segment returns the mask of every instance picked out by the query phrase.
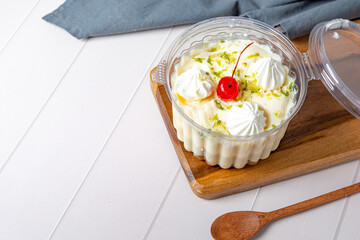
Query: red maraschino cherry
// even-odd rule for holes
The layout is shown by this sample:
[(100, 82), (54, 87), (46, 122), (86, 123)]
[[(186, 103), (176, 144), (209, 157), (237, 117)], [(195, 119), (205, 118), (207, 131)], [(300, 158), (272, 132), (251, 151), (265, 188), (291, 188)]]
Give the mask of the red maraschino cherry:
[(238, 58), (234, 69), (231, 77), (227, 76), (221, 78), (218, 84), (216, 91), (219, 98), (224, 101), (234, 100), (238, 95), (239, 93), (239, 85), (238, 83), (233, 77), (238, 65), (241, 56), (244, 51), (255, 42), (251, 42), (253, 43), (248, 44), (241, 52)]
[(217, 89), (217, 94), (220, 99), (226, 101), (235, 99), (238, 96), (239, 92), (239, 86), (238, 82), (234, 79), (234, 81), (232, 81), (233, 78), (229, 76), (222, 77), (218, 84)]

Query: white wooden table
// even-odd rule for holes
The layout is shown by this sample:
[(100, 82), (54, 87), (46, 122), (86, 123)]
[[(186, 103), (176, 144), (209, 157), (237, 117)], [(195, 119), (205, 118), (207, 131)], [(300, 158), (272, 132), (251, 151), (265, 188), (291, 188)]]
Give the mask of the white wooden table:
[[(203, 200), (193, 195), (182, 171), (150, 89), (149, 72), (158, 62), (171, 42), (186, 26), (82, 40), (77, 40), (61, 29), (42, 20), (42, 16), (58, 7), (64, 0), (14, 0), (10, 1), (0, 0), (0, 239), (8, 240), (19, 239), (156, 239), (211, 239), (210, 228), (212, 221), (218, 216), (228, 211), (245, 210), (269, 211), (349, 185), (360, 180), (360, 165), (358, 160), (325, 170), (216, 200)], [(276, 221), (253, 239), (299, 240), (308, 239), (360, 239), (360, 194), (302, 213)]]

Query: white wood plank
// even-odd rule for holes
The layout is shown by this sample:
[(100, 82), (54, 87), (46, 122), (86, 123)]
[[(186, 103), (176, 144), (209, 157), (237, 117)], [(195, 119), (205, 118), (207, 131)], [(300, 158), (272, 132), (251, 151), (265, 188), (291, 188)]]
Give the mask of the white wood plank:
[(84, 41), (80, 41), (74, 38), (59, 28), (46, 22), (41, 19), (43, 15), (57, 7), (64, 0), (44, 1), (37, 4), (30, 15), (23, 24), (14, 36), (11, 41), (0, 55), (0, 147), (0, 170), (5, 162), (35, 118), (38, 113), (56, 87), (79, 52), (84, 45)]
[[(141, 85), (101, 154), (54, 233), (51, 239), (140, 239), (144, 236), (166, 193), (169, 188), (174, 177), (179, 168), (179, 163), (160, 114), (152, 95), (149, 82), (149, 72), (145, 75)], [(154, 64), (158, 63), (170, 43), (186, 27), (178, 27), (174, 29), (155, 60)]]
[[(353, 195), (347, 198), (348, 203), (345, 206), (344, 219), (338, 224), (340, 224), (339, 235), (334, 238), (335, 240), (358, 239), (360, 238), (360, 227), (359, 229), (360, 223), (360, 193), (355, 194), (357, 195)], [(354, 183), (356, 183), (360, 182), (360, 161), (358, 161), (357, 176)]]
[(40, 0), (29, 0), (25, 1), (21, 0), (13, 0), (9, 1), (5, 0), (0, 0), (0, 27), (1, 31), (0, 38), (0, 53), (11, 38), (22, 24), (27, 17), (31, 12), (33, 8)]
[(173, 239), (171, 240), (196, 239), (212, 239), (210, 232), (210, 228), (213, 221), (219, 216), (227, 212), (233, 211), (246, 210), (250, 208), (256, 194), (257, 189), (252, 190), (218, 199), (210, 200), (205, 200), (197, 197), (191, 190), (183, 173), (181, 172), (175, 183), (174, 187), (172, 188), (167, 200), (164, 204), (158, 218), (146, 239), (162, 240)]
[[(260, 190), (252, 210), (257, 211), (270, 211), (312, 198), (337, 189), (347, 186), (351, 183), (354, 174), (357, 161), (353, 161), (348, 163), (288, 180), (263, 187)], [(277, 240), (282, 239), (289, 239), (290, 235), (292, 240), (315, 239), (332, 239), (337, 226), (345, 199), (342, 199), (337, 201), (294, 215), (276, 221), (267, 226), (257, 234), (255, 239)]]
[[(79, 187), (103, 147), (138, 85), (144, 76), (160, 47), (168, 34), (169, 29), (158, 30), (90, 39), (54, 94), (0, 175), (0, 239), (45, 239), (49, 236)], [(129, 133), (126, 138), (131, 144), (136, 143), (137, 139), (133, 139)], [(42, 82), (47, 82), (47, 77), (38, 73)], [(47, 63), (44, 68), (57, 66)], [(125, 158), (116, 161), (133, 161)], [(61, 41), (57, 40), (56, 46), (61, 46)], [(144, 154), (142, 160), (146, 156), (146, 152), (140, 153), (136, 154)], [(52, 44), (46, 44), (47, 49)], [(132, 130), (137, 133), (138, 129), (132, 129)], [(42, 92), (39, 88), (36, 93)], [(118, 143), (119, 149), (122, 143)]]

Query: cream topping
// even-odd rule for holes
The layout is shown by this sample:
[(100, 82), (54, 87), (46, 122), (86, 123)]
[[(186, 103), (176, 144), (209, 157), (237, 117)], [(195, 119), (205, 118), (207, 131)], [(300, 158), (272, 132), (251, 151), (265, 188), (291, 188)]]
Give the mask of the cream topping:
[(254, 63), (249, 67), (248, 74), (249, 75), (255, 74), (257, 78), (257, 84), (265, 90), (267, 91), (270, 90), (278, 89), (284, 84), (285, 78), (286, 75), (285, 70), (281, 63), (278, 62), (271, 58), (261, 58)]
[[(233, 101), (221, 101), (214, 92), (218, 82), (223, 76), (231, 76), (238, 56), (241, 50), (252, 41), (242, 39), (231, 41), (221, 41), (206, 45), (202, 48), (194, 48), (182, 57), (180, 63), (175, 66), (175, 71), (173, 75), (173, 92), (179, 96), (177, 102), (180, 107), (188, 117), (200, 125), (215, 132), (232, 135), (250, 135), (269, 130), (281, 124), (289, 115), (296, 102), (295, 97), (297, 91), (297, 87), (294, 83), (294, 78), (288, 74), (289, 70), (287, 67), (281, 64), (281, 56), (271, 51), (268, 46), (255, 43), (246, 50), (242, 56), (234, 76), (239, 83), (242, 93), (239, 98)], [(268, 61), (266, 74), (273, 83), (269, 84), (269, 88), (277, 88), (269, 90), (259, 85), (264, 78), (259, 70), (259, 66), (254, 70), (257, 62), (261, 63), (263, 61)], [(255, 120), (246, 125), (243, 117), (238, 118), (234, 117), (238, 112), (239, 105), (245, 109), (249, 108), (253, 110), (252, 117), (255, 113)], [(183, 79), (187, 74), (191, 75), (195, 79)], [(206, 91), (198, 91), (200, 82)], [(252, 114), (244, 115), (250, 118)]]
[(192, 68), (181, 74), (176, 80), (174, 86), (174, 91), (184, 98), (189, 101), (200, 100), (207, 97), (211, 95), (215, 88), (214, 85), (210, 79), (205, 73), (204, 71), (196, 68)]
[(258, 104), (254, 103), (244, 102), (243, 107), (236, 106), (232, 107), (229, 111), (227, 116), (227, 120), (226, 124), (229, 132), (233, 135), (237, 135), (242, 136), (257, 134), (264, 131), (266, 124), (266, 118), (264, 115), (264, 111), (259, 110)]

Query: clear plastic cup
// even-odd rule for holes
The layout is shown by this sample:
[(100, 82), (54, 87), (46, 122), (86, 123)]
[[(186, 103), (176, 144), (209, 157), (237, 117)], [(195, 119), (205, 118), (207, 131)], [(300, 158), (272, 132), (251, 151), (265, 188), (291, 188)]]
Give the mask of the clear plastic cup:
[[(178, 139), (183, 142), (185, 148), (196, 156), (204, 156), (209, 165), (218, 165), (223, 168), (235, 167), (241, 168), (248, 164), (255, 164), (261, 159), (267, 158), (278, 146), (286, 131), (289, 121), (296, 115), (303, 103), (307, 93), (308, 81), (315, 77), (322, 79), (321, 73), (326, 66), (319, 64), (322, 60), (326, 60), (326, 56), (312, 59), (310, 52), (303, 54), (298, 51), (288, 38), (265, 23), (253, 19), (238, 17), (221, 17), (203, 21), (192, 26), (179, 36), (169, 48), (152, 75), (153, 80), (164, 85), (168, 96), (172, 103), (173, 117), (173, 123), (176, 130)], [(175, 67), (180, 61), (181, 57), (193, 48), (200, 48), (209, 43), (224, 40), (235, 40), (244, 39), (255, 41), (260, 44), (269, 46), (272, 52), (279, 54), (282, 60), (282, 64), (289, 68), (289, 75), (294, 78), (298, 90), (295, 96), (296, 105), (291, 109), (287, 118), (280, 123), (277, 127), (261, 133), (247, 136), (226, 135), (209, 130), (201, 126), (189, 118), (177, 104), (177, 96), (172, 92), (173, 77)], [(310, 43), (325, 37), (330, 28), (324, 24), (315, 28), (318, 35), (319, 29), (326, 29), (320, 36), (310, 37)], [(310, 44), (309, 49), (318, 54), (317, 50), (322, 47), (315, 44)], [(342, 21), (338, 28), (342, 28), (349, 22), (345, 20), (337, 20)]]

